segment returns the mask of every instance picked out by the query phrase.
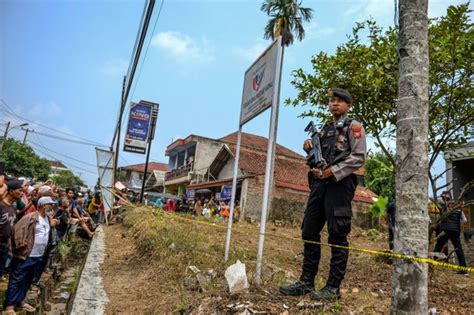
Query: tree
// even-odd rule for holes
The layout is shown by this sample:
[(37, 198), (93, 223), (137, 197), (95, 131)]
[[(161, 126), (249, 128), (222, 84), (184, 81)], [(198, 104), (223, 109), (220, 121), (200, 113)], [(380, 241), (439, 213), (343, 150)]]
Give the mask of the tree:
[(265, 25), (264, 38), (267, 39), (275, 39), (278, 35), (276, 34), (281, 34), (282, 38), (282, 43), (285, 47), (291, 45), (294, 41), (295, 36), (300, 41), (305, 37), (305, 31), (303, 27), (303, 22), (309, 22), (311, 19), (313, 10), (310, 8), (306, 8), (302, 7), (302, 1), (294, 0), (265, 0), (261, 7), (261, 10), (271, 17), (266, 26)]
[[(365, 185), (371, 190), (377, 194), (377, 195), (386, 197), (390, 201), (395, 200), (395, 174), (394, 169), (390, 161), (387, 157), (383, 152), (369, 153), (365, 163)], [(394, 158), (394, 154), (391, 154), (392, 158)]]
[[(363, 123), (366, 130), (374, 139), (376, 144), (395, 168), (395, 159), (390, 153), (390, 148), (394, 145), (397, 115), (396, 107), (398, 72), (398, 36), (396, 28), (390, 28), (384, 31), (372, 20), (356, 24), (348, 41), (337, 48), (334, 56), (321, 52), (312, 57), (313, 73), (307, 73), (302, 69), (294, 70), (292, 83), (298, 91), (298, 96), (292, 100), (286, 100), (287, 105), (302, 106), (304, 110), (300, 117), (315, 116), (321, 119), (327, 119), (327, 112), (321, 104), (327, 104), (327, 88), (339, 86), (348, 89), (354, 97), (354, 104), (350, 115)], [(472, 63), (474, 51), (473, 42), (474, 32), (470, 18), (469, 2), (458, 6), (450, 6), (443, 17), (430, 21), (429, 36), (429, 52), (431, 60), (429, 71), (429, 102), (430, 106), (429, 121), (429, 178), (433, 189), (432, 193), (435, 197), (442, 187), (436, 185), (436, 180), (443, 174), (434, 174), (431, 169), (436, 159), (442, 151), (464, 144), (469, 133), (468, 128), (474, 123), (473, 88), (474, 67)], [(366, 40), (361, 39), (366, 32)]]
[(82, 186), (86, 186), (82, 180), (77, 176), (72, 173), (71, 171), (67, 170), (60, 170), (57, 175), (52, 178), (55, 183), (61, 187), (65, 188), (72, 187)]
[[(429, 163), (428, 159), (429, 91), (429, 72), (428, 19), (427, 15), (428, 5), (428, 0), (399, 0), (399, 18), (400, 30), (398, 50), (399, 56), (399, 71), (397, 109), (396, 158), (396, 226), (394, 236), (394, 251), (406, 255), (428, 257), (428, 238), (429, 226), (428, 205), (428, 175)], [(417, 262), (397, 259), (393, 262), (392, 295), (391, 314), (425, 314), (428, 310), (428, 265)]]
[(31, 147), (13, 139), (10, 138), (5, 140), (2, 151), (0, 154), (0, 160), (5, 161), (7, 171), (15, 176), (35, 177), (41, 180), (47, 180), (51, 168), (49, 162), (45, 159), (41, 158), (35, 153)]

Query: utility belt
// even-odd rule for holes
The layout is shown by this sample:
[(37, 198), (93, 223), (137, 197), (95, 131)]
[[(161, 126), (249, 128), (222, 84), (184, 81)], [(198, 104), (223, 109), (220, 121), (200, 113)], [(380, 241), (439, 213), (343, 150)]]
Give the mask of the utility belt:
[(326, 182), (335, 181), (335, 177), (333, 176), (328, 177), (323, 179), (319, 178), (313, 171), (309, 171), (307, 175), (308, 177), (308, 183), (310, 190), (314, 182)]

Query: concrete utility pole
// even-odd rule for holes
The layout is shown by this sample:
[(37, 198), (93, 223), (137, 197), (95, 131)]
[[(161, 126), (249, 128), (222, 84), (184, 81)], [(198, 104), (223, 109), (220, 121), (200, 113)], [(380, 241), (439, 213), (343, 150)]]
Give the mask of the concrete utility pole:
[(129, 96), (137, 66), (139, 61), (146, 36), (153, 12), (154, 7), (156, 0), (148, 0), (145, 4), (144, 12), (143, 13), (141, 26), (137, 37), (133, 54), (132, 63), (130, 64), (128, 72), (124, 79), (122, 87), (122, 93), (121, 102), (119, 110), (119, 115), (115, 131), (113, 137), (110, 149), (112, 152), (114, 149), (114, 144), (117, 139), (115, 157), (113, 164), (113, 181), (115, 184), (118, 164), (119, 140), (116, 138), (120, 137), (121, 122), (124, 110)]
[(29, 132), (30, 131), (34, 132), (34, 129), (24, 128), (21, 129), (25, 131), (24, 139), (23, 140), (23, 144), (26, 144), (27, 137)]
[(10, 131), (15, 128), (28, 126), (29, 125), (28, 123), (24, 123), (16, 126), (14, 126), (10, 128), (11, 122), (9, 121), (8, 120), (7, 125), (4, 134), (3, 138), (0, 138), (0, 153), (2, 152), (3, 148), (4, 140), (5, 142), (8, 136), (9, 131)]
[[(396, 167), (396, 220), (394, 244), (394, 251), (401, 254), (428, 257), (428, 234), (429, 228), (428, 205), (428, 139), (429, 85), (428, 24), (427, 10), (428, 6), (428, 0), (399, 0), (399, 7), (399, 71), (397, 108)], [(428, 314), (428, 265), (396, 258), (393, 265), (392, 294), (391, 314)]]
[(8, 133), (11, 122), (9, 121), (8, 120), (7, 125), (4, 133), (4, 137), (6, 140)]

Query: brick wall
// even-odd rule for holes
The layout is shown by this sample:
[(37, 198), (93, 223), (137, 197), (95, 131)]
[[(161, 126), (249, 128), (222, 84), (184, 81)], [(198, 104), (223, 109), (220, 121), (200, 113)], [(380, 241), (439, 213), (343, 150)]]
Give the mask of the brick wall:
[[(309, 193), (296, 190), (273, 186), (271, 208), (269, 212), (269, 220), (280, 220), (294, 222), (302, 221)], [(260, 221), (263, 196), (264, 175), (252, 178), (248, 178), (244, 180), (241, 201), (242, 213), (241, 218)], [(369, 205), (361, 202), (353, 202), (352, 206), (354, 216), (353, 220), (354, 224), (366, 228), (372, 227), (370, 218), (367, 212)]]

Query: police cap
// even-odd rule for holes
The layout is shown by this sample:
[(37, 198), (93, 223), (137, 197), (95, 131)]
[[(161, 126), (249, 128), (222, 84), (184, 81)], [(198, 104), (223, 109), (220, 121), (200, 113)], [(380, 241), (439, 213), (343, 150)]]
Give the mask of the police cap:
[(346, 90), (341, 88), (330, 88), (328, 91), (328, 96), (331, 97), (337, 96), (338, 97), (342, 99), (346, 102), (350, 104), (352, 104), (353, 99), (352, 98), (351, 94)]

